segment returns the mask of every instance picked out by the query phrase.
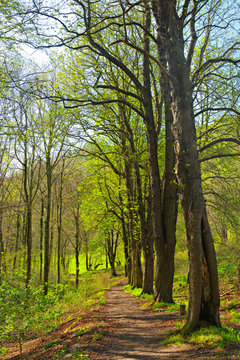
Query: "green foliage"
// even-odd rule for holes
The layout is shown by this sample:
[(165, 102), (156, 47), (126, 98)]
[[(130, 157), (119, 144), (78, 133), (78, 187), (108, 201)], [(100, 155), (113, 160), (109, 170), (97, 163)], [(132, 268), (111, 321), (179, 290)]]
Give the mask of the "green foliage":
[(47, 296), (44, 296), (43, 289), (41, 288), (33, 288), (29, 286), (27, 290), (22, 282), (21, 284), (21, 276), (19, 279), (16, 273), (14, 280), (6, 280), (1, 283), (0, 288), (0, 305), (1, 309), (0, 322), (0, 339), (14, 338), (19, 341), (26, 337), (29, 330), (34, 333), (47, 333), (55, 328), (58, 323), (58, 318), (64, 314), (59, 303), (59, 294), (56, 288), (52, 288)]
[(106, 301), (104, 297), (100, 297), (100, 301), (98, 302), (99, 306), (100, 304), (101, 306), (106, 304)]
[(222, 259), (221, 259), (218, 267), (218, 271), (219, 277), (220, 277), (222, 282), (227, 282), (228, 284), (234, 282), (235, 278), (237, 265), (236, 264), (226, 263), (226, 260)]
[(72, 358), (72, 359), (79, 360), (90, 360), (90, 359), (88, 355), (76, 352), (77, 353), (73, 353)]
[(99, 340), (103, 337), (104, 333), (104, 331), (95, 332), (97, 331), (95, 331), (93, 335), (93, 340)]
[(65, 354), (66, 354), (66, 350), (64, 349), (60, 350), (57, 354), (54, 354), (52, 360), (56, 360), (64, 358)]
[(57, 339), (53, 341), (52, 341), (44, 346), (44, 350), (48, 349), (55, 345), (58, 341), (58, 339)]
[(5, 347), (1, 347), (0, 345), (0, 356), (3, 355), (5, 355), (8, 351), (9, 350)]
[(79, 337), (86, 331), (86, 327), (82, 327), (84, 328), (81, 328), (74, 332), (75, 335)]
[(82, 277), (80, 286), (78, 290), (70, 283), (53, 285), (49, 286), (49, 292), (45, 297), (42, 287), (33, 287), (25, 288), (25, 278), (24, 274), (16, 273), (13, 278), (4, 280), (0, 285), (0, 341), (8, 339), (14, 339), (21, 344), (24, 339), (49, 333), (58, 327), (63, 320), (63, 315), (75, 307), (79, 307), (80, 303), (82, 307), (89, 306), (95, 301), (103, 301), (103, 293), (102, 289), (106, 289), (117, 281), (109, 278), (109, 273), (105, 271), (87, 273)]
[[(85, 354), (81, 354), (83, 353), (79, 351), (74, 351), (73, 353), (72, 351), (71, 358), (73, 360), (79, 360), (77, 359), (86, 360), (90, 360), (89, 356)], [(54, 354), (52, 359), (55, 360), (63, 359), (64, 358), (66, 354), (66, 350), (64, 349), (61, 350), (61, 351), (55, 354)]]

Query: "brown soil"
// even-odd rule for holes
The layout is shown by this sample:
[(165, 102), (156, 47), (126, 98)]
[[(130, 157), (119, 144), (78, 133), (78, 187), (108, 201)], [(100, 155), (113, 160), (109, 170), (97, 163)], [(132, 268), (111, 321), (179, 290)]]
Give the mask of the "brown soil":
[(169, 332), (175, 330), (175, 322), (180, 319), (177, 313), (154, 312), (143, 308), (140, 301), (131, 297), (130, 294), (123, 291), (123, 287), (124, 281), (113, 287), (106, 293), (106, 305), (98, 307), (96, 303), (94, 309), (87, 311), (78, 318), (76, 318), (60, 326), (58, 330), (50, 335), (24, 343), (23, 348), (23, 354), (20, 358), (18, 346), (15, 344), (6, 344), (9, 349), (8, 354), (0, 358), (5, 359), (17, 360), (22, 359), (28, 360), (37, 359), (41, 360), (54, 359), (80, 359), (80, 357), (75, 357), (74, 354), (88, 354), (91, 360), (144, 360), (167, 359), (171, 360), (178, 359), (240, 359), (240, 352), (236, 348), (228, 352), (228, 355), (217, 356), (216, 350), (209, 347), (205, 347), (201, 348), (188, 345), (180, 347), (166, 346), (160, 346), (159, 342), (165, 338)]

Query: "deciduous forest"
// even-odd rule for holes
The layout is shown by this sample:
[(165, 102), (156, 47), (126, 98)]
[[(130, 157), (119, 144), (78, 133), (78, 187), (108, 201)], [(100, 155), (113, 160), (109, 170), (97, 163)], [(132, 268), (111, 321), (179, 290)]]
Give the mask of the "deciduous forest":
[[(199, 354), (199, 358), (237, 359), (240, 353), (240, 189), (239, 185), (240, 173), (240, 63), (239, 2), (216, 0), (17, 0), (12, 2), (1, 0), (0, 5), (0, 229), (0, 359), (150, 359), (186, 359), (185, 349), (177, 358), (172, 355), (171, 348), (189, 346), (191, 357), (200, 349), (205, 349), (206, 356)], [(109, 337), (106, 330), (111, 328), (112, 311), (125, 311), (128, 305), (115, 309), (113, 299), (119, 291), (119, 282), (126, 290), (119, 298), (119, 307), (125, 301), (159, 316), (160, 325), (152, 318), (149, 332), (161, 327), (161, 335), (156, 343), (159, 349), (168, 349), (168, 355), (143, 355), (149, 345), (142, 343), (141, 355), (120, 356), (117, 347), (109, 356)], [(101, 345), (102, 357), (94, 352), (92, 343)], [(43, 343), (37, 349), (27, 352), (39, 338)], [(104, 320), (97, 322), (100, 313)], [(63, 343), (71, 338), (71, 344)]]

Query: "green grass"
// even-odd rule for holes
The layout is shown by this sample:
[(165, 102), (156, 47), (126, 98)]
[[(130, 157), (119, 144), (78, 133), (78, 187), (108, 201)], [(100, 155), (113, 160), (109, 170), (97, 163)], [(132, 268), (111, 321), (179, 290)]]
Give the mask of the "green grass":
[[(125, 291), (131, 293), (132, 296), (136, 298), (140, 298), (146, 300), (146, 302), (144, 305), (144, 307), (149, 307), (153, 310), (155, 311), (160, 310), (167, 312), (179, 311), (179, 304), (174, 303), (170, 303), (160, 302), (155, 303), (153, 295), (149, 294), (142, 294), (142, 289), (140, 288), (136, 288), (132, 289), (131, 285), (126, 285), (124, 288)], [(183, 303), (182, 300), (181, 303)]]
[(179, 311), (179, 304), (173, 303), (157, 302), (152, 305), (153, 310), (156, 310), (161, 309), (163, 311), (168, 312)]
[(138, 296), (139, 298), (142, 292), (142, 289), (140, 288), (134, 288), (134, 290), (130, 284), (129, 284), (125, 286), (124, 285), (124, 290), (127, 292), (131, 293), (132, 296), (137, 298)]
[(240, 332), (229, 327), (225, 326), (221, 328), (213, 327), (203, 328), (199, 330), (193, 332), (188, 335), (176, 334), (171, 335), (166, 339), (161, 342), (160, 341), (160, 345), (174, 345), (180, 346), (188, 344), (200, 346), (209, 346), (217, 348), (224, 349), (231, 345), (239, 345), (240, 339)]

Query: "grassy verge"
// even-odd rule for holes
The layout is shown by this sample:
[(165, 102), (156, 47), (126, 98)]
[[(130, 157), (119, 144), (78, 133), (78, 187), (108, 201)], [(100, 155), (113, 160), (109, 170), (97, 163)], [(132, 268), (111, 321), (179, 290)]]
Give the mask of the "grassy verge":
[(186, 346), (191, 345), (199, 347), (197, 348), (202, 348), (206, 347), (217, 350), (216, 356), (222, 356), (223, 354), (227, 355), (229, 349), (234, 352), (234, 348), (239, 350), (240, 338), (240, 332), (232, 328), (227, 326), (223, 326), (222, 328), (210, 327), (202, 328), (191, 333), (187, 335), (183, 335), (179, 333), (175, 334), (170, 334), (166, 339), (158, 344), (162, 346), (166, 345), (177, 346)]
[(148, 308), (154, 311), (164, 311), (166, 312), (179, 311), (179, 305), (183, 303), (182, 300), (180, 303), (176, 303), (154, 302), (154, 300), (153, 295), (146, 294), (142, 294), (142, 289), (140, 288), (136, 288), (132, 289), (131, 285), (126, 285), (124, 288), (125, 291), (129, 293), (134, 297), (143, 300), (142, 303), (142, 307), (144, 308)]
[(120, 281), (120, 277), (114, 278), (110, 278), (110, 272), (105, 270), (94, 271), (83, 274), (80, 279), (79, 287), (77, 290), (71, 282), (65, 282), (64, 284), (50, 285), (48, 293), (45, 297), (41, 286), (30, 286), (27, 291), (24, 284), (24, 274), (16, 274), (11, 278), (7, 278), (0, 284), (0, 306), (1, 310), (0, 317), (0, 354), (4, 352), (4, 348), (1, 348), (1, 343), (8, 341), (18, 342), (20, 349), (23, 341), (50, 333), (63, 323), (72, 319), (79, 310), (95, 305), (100, 306), (105, 304), (104, 294), (108, 288)]

